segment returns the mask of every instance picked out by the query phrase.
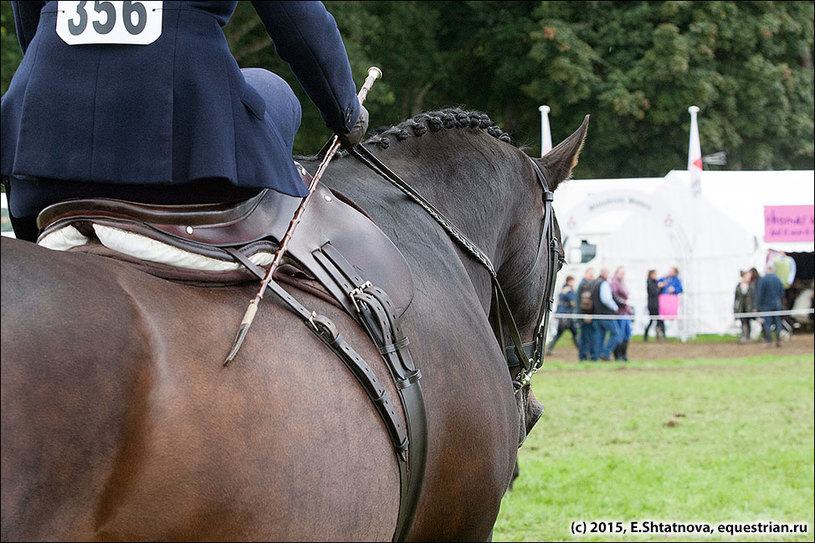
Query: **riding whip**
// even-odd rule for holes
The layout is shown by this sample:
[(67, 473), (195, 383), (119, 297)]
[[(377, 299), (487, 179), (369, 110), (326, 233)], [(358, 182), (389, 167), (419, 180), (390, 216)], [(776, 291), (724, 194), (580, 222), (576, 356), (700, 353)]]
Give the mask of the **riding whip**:
[[(336, 133), (331, 140), (327, 151), (309, 185), (309, 192), (300, 203), (286, 231), (281, 240), (272, 262), (261, 283), (259, 290), (248, 306), (241, 323), (231, 350), (224, 363), (224, 367), (235, 357), (243, 342), (256, 314), (258, 306), (275, 272), (279, 266), (286, 251), (290, 240), (301, 219), (302, 215), (322, 176), (329, 163), (341, 145), (339, 138)], [(378, 67), (369, 67), (368, 75), (358, 93), (358, 101), (362, 104), (374, 82), (382, 73)]]

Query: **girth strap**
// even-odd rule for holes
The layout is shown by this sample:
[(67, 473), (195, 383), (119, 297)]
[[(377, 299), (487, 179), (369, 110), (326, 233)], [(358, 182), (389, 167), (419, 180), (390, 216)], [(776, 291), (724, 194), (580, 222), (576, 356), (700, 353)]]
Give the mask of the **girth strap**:
[(319, 249), (314, 251), (314, 257), (327, 270), (330, 275), (343, 285), (356, 311), (355, 317), (365, 328), (380, 352), (395, 382), (405, 413), (410, 446), (407, 452), (408, 478), (402, 481), (400, 508), (394, 540), (404, 540), (414, 517), (423, 482), (427, 452), (427, 421), (423, 394), (420, 382), (421, 373), (415, 366), (408, 348), (409, 341), (401, 331), (400, 320), (393, 303), (385, 291), (365, 280), (334, 246), (327, 242)]
[[(362, 386), (377, 410), (387, 429), (397, 457), (400, 474), (400, 506), (393, 541), (404, 541), (412, 524), (422, 486), (427, 454), (427, 421), (423, 395), (420, 383), (421, 373), (414, 365), (408, 348), (409, 340), (402, 334), (395, 306), (385, 291), (362, 279), (351, 264), (329, 242), (313, 252), (315, 258), (348, 295), (350, 302), (344, 301), (346, 307), (351, 305), (357, 310), (350, 314), (363, 325), (388, 366), (404, 408), (407, 428), (403, 427), (386, 392), (367, 363), (347, 342), (328, 318), (309, 311), (272, 279), (267, 286), (303, 320), (306, 324), (346, 366)], [(266, 272), (234, 248), (226, 248), (228, 252), (256, 276), (263, 278)]]
[(386, 424), (400, 467), (400, 479), (404, 479), (407, 475), (407, 463), (404, 455), (409, 446), (409, 440), (404, 429), (386, 392), (367, 363), (360, 356), (345, 340), (331, 320), (321, 315), (314, 314), (309, 320), (316, 334), (343, 362), (362, 386)]
[[(387, 393), (368, 364), (364, 360), (344, 339), (331, 320), (324, 316), (309, 311), (295, 299), (279, 284), (272, 279), (268, 287), (296, 314), (305, 321), (306, 326), (319, 337), (345, 364), (360, 383), (371, 400), (385, 423), (401, 464), (404, 460), (403, 453), (408, 447), (408, 437), (388, 397)], [(242, 253), (228, 247), (230, 253), (256, 275), (265, 276), (264, 270), (250, 261)]]

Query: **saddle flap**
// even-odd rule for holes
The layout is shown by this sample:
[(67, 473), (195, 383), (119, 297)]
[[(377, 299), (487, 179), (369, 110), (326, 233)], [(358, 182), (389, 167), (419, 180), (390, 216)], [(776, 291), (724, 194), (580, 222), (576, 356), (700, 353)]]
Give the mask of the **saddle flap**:
[(326, 187), (318, 186), (289, 245), (289, 254), (299, 261), (327, 287), (332, 290), (321, 278), (326, 273), (314, 256), (313, 251), (329, 243), (347, 259), (364, 279), (385, 290), (391, 297), (400, 315), (410, 305), (414, 289), (412, 277), (409, 267), (402, 254), (387, 236), (367, 217), (335, 196)]

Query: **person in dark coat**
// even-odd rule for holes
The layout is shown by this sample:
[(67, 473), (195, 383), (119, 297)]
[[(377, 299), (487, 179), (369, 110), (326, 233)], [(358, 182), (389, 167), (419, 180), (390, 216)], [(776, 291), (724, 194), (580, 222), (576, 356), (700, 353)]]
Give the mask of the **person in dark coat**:
[[(625, 267), (619, 266), (616, 271), (610, 282), (613, 300), (618, 306), (617, 315), (632, 315), (632, 310), (628, 302), (629, 295), (628, 288), (624, 281), (625, 273)], [(617, 345), (613, 350), (615, 360), (629, 361), (627, 354), (627, 350), (631, 335), (631, 319), (620, 319), (616, 321), (618, 327), (619, 337)]]
[[(595, 351), (594, 338), (596, 331), (596, 323), (590, 318), (584, 318), (579, 323), (579, 337), (578, 341), (579, 359), (581, 361), (598, 360)], [(583, 278), (578, 285), (577, 292), (578, 313), (588, 315), (593, 314), (592, 286), (595, 280), (594, 268), (590, 267), (585, 270)]]
[[(566, 279), (564, 284), (558, 297), (557, 313), (565, 315), (572, 314), (575, 310), (577, 303), (577, 297), (574, 286), (574, 277), (570, 275)], [(558, 319), (557, 332), (549, 344), (545, 354), (550, 356), (555, 345), (564, 332), (567, 330), (571, 331), (572, 340), (579, 353), (580, 347), (578, 340), (578, 334), (577, 325), (575, 319), (564, 317)]]
[[(785, 294), (785, 290), (781, 279), (775, 274), (775, 270), (773, 264), (767, 265), (765, 275), (759, 279), (756, 287), (755, 300), (755, 306), (758, 312), (765, 312), (780, 311), (782, 308), (782, 300)], [(780, 342), (781, 322), (779, 315), (763, 316), (763, 331), (765, 346), (770, 346), (772, 343), (772, 330), (775, 330), (776, 341), (775, 343), (777, 347), (781, 346)]]
[(648, 336), (651, 325), (657, 323), (655, 328), (658, 339), (664, 338), (664, 322), (659, 319), (659, 300), (660, 288), (657, 281), (656, 269), (652, 269), (647, 272), (647, 281), (646, 285), (647, 293), (647, 305), (650, 318), (645, 328), (643, 338), (646, 343), (649, 339)]
[[(199, 203), (243, 200), (267, 187), (300, 198), (308, 193), (292, 160), (292, 146), (301, 118), (301, 106), (286, 81), (264, 69), (240, 68), (231, 54), (222, 29), (234, 12), (238, 2), (181, 1), (105, 3), (12, 2), (12, 3), (18, 39), (25, 54), (2, 100), (2, 155), (0, 169), (8, 194), (10, 214), (19, 238), (32, 239), (36, 236), (35, 217), (45, 206), (72, 197), (112, 197), (151, 203)], [(330, 129), (338, 134), (346, 147), (359, 142), (367, 127), (367, 113), (358, 101), (348, 58), (334, 19), (320, 2), (251, 2), (280, 55), (287, 62)]]
[[(597, 328), (594, 338), (593, 360), (609, 361), (612, 353), (620, 340), (619, 326), (614, 319), (595, 319)], [(593, 313), (596, 315), (607, 316), (615, 315), (620, 308), (613, 298), (612, 289), (609, 280), (610, 271), (606, 268), (600, 270), (598, 278), (592, 285)]]
[[(741, 273), (741, 282), (736, 286), (734, 296), (734, 305), (733, 309), (735, 314), (748, 314), (754, 311), (755, 286), (751, 279), (751, 273), (748, 269)], [(738, 343), (749, 343), (751, 340), (751, 323), (752, 317), (745, 317), (743, 316), (738, 318), (741, 323), (742, 333)]]

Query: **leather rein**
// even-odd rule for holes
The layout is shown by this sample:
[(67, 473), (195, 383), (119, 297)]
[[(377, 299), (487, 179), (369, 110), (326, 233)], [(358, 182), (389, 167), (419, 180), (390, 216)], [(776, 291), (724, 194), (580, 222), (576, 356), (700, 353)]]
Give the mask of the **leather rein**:
[[(504, 288), (499, 284), (497, 272), (488, 256), (454, 224), (412, 187), (361, 144), (350, 149), (349, 153), (400, 190), (421, 207), (445, 230), (452, 239), (489, 272), (492, 284), (493, 307), (495, 311), (494, 330), (497, 339), (502, 348), (507, 363), (510, 368), (521, 366), (521, 370), (512, 382), (516, 394), (530, 384), (532, 375), (543, 365), (546, 336), (554, 300), (553, 296), (557, 272), (556, 265), (560, 258), (559, 250), (560, 246), (554, 231), (554, 214), (552, 208), (553, 192), (548, 189), (545, 177), (539, 166), (529, 157), (530, 162), (543, 191), (544, 214), (536, 259), (530, 270), (518, 281), (506, 290), (518, 287), (534, 273), (547, 245), (550, 252), (546, 273), (546, 287), (542, 298), (533, 341), (524, 343), (504, 293)], [(504, 337), (505, 328), (513, 344), (507, 346)]]

